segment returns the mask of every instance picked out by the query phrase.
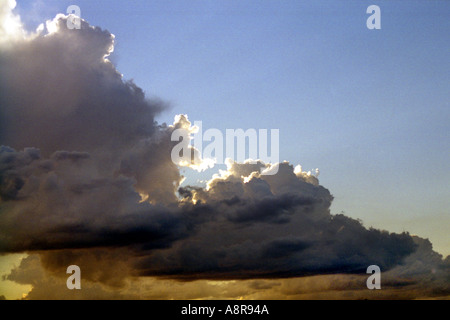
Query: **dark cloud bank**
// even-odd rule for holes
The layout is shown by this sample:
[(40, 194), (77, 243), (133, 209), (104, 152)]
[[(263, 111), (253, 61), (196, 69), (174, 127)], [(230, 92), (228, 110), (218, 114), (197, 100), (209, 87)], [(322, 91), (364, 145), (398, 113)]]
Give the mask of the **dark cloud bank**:
[(333, 197), (314, 177), (295, 170), (288, 162), (279, 163), (279, 173), (273, 176), (259, 176), (260, 164), (231, 164), (225, 172), (209, 181), (207, 188), (189, 187), (179, 188), (182, 177), (170, 157), (172, 147), (171, 132), (181, 124), (158, 125), (154, 118), (167, 107), (163, 101), (147, 99), (142, 90), (132, 82), (123, 80), (120, 74), (106, 58), (113, 46), (114, 38), (108, 31), (92, 27), (83, 21), (81, 30), (67, 30), (65, 17), (59, 16), (54, 22), (59, 31), (9, 43), (0, 47), (0, 207), (0, 253), (25, 252), (31, 254), (7, 278), (20, 283), (27, 283), (24, 270), (30, 270), (30, 262), (40, 263), (49, 274), (65, 274), (65, 268), (71, 264), (78, 264), (83, 271), (83, 278), (95, 283), (118, 288), (125, 286), (126, 279), (144, 276), (182, 280), (276, 279), (333, 274), (362, 275), (369, 265), (376, 264), (387, 274), (386, 287), (414, 289), (411, 298), (426, 296), (445, 296), (450, 294), (449, 261), (433, 251), (429, 241), (406, 233), (398, 234), (364, 227), (361, 222), (343, 215), (332, 215), (329, 210)]

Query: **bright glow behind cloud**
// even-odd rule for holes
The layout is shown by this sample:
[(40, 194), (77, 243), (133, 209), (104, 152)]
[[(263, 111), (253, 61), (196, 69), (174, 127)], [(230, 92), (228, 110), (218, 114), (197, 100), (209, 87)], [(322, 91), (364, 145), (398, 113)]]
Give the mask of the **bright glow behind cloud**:
[(0, 43), (3, 43), (12, 41), (17, 40), (23, 37), (25, 33), (23, 29), (21, 21), (19, 16), (15, 15), (12, 11), (16, 6), (16, 0), (0, 0)]

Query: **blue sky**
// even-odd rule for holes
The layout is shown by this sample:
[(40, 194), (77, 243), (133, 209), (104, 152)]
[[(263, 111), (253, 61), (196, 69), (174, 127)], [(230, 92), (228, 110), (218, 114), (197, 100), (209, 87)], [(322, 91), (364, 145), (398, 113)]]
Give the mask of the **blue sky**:
[[(430, 239), (436, 250), (445, 255), (450, 254), (450, 240), (448, 234), (450, 198), (449, 180), (450, 118), (450, 1), (280, 1), (258, 0), (197, 1), (189, 0), (167, 1), (55, 1), (19, 1), (16, 10), (30, 29), (62, 12), (72, 3), (81, 7), (81, 16), (91, 24), (107, 29), (117, 37), (115, 51), (111, 59), (126, 79), (132, 79), (151, 97), (156, 96), (171, 103), (172, 109), (158, 117), (158, 122), (172, 122), (175, 114), (186, 113), (191, 121), (202, 120), (204, 129), (251, 128), (280, 129), (280, 158), (307, 169), (320, 168), (320, 183), (334, 194), (333, 213), (345, 212), (349, 216), (361, 219), (365, 225), (397, 232), (408, 231)], [(374, 3), (381, 8), (381, 30), (368, 30), (366, 8)]]

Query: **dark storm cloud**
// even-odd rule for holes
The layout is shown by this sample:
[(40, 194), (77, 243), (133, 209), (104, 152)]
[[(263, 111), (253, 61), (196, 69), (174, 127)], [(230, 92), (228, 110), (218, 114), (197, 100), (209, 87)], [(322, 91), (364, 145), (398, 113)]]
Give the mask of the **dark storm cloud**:
[(1, 224), (0, 249), (5, 252), (110, 246), (141, 245), (147, 248), (164, 247), (177, 238), (185, 236), (184, 225), (172, 208), (146, 203), (139, 204), (140, 198), (133, 187), (135, 180), (124, 176), (106, 177), (91, 175), (94, 170), (88, 154), (75, 152), (56, 152), (48, 159), (42, 158), (38, 150), (29, 148), (19, 152), (7, 147), (0, 147), (0, 194)]
[[(439, 279), (448, 279), (448, 260), (445, 264), (427, 245), (406, 233), (398, 234), (366, 228), (358, 221), (342, 215), (332, 215), (329, 210), (333, 197), (314, 176), (294, 169), (288, 162), (280, 163), (278, 173), (272, 177), (258, 174), (263, 163), (230, 163), (227, 171), (208, 182), (207, 188), (189, 187), (178, 189), (182, 178), (170, 156), (174, 143), (170, 140), (173, 129), (185, 125), (187, 118), (180, 117), (174, 126), (158, 125), (153, 118), (166, 106), (164, 102), (147, 100), (143, 91), (133, 83), (122, 79), (121, 75), (105, 57), (111, 52), (114, 38), (108, 31), (92, 27), (83, 21), (81, 30), (67, 30), (65, 17), (59, 16), (51, 23), (57, 31), (45, 35), (41, 34), (0, 48), (0, 146), (0, 192), (0, 252), (37, 252), (46, 270), (61, 270), (69, 264), (83, 266), (83, 273), (89, 280), (119, 286), (127, 276), (158, 276), (184, 280), (215, 279), (279, 278), (334, 273), (363, 273), (371, 263), (407, 275), (416, 271), (420, 277), (428, 271), (419, 268), (415, 261), (422, 259), (439, 271)], [(113, 280), (118, 262), (124, 271), (117, 283)]]
[[(220, 279), (235, 279), (303, 276), (317, 274), (340, 273), (363, 273), (371, 263), (379, 265), (383, 270), (387, 270), (401, 263), (403, 259), (416, 250), (416, 245), (409, 234), (394, 234), (373, 229), (366, 229), (359, 221), (340, 215), (330, 215), (329, 208), (332, 197), (322, 186), (309, 184), (294, 184), (280, 193), (276, 191), (269, 197), (257, 198), (252, 190), (251, 180), (246, 183), (238, 176), (241, 172), (234, 172), (230, 168), (229, 175), (212, 182), (208, 190), (201, 189), (191, 190), (187, 195), (197, 200), (203, 206), (214, 208), (210, 219), (201, 221), (201, 224), (190, 237), (174, 243), (172, 247), (165, 250), (155, 250), (146, 257), (140, 258), (137, 267), (141, 275), (155, 275), (178, 278), (186, 280), (199, 278)], [(318, 191), (300, 192), (295, 196), (292, 191), (301, 186), (307, 189), (317, 187)], [(292, 166), (284, 162), (280, 168), (280, 173), (290, 167), (295, 180), (303, 178), (294, 174)], [(220, 189), (227, 185), (227, 193), (216, 192), (215, 187)], [(303, 196), (308, 193), (322, 196), (316, 198)], [(268, 183), (269, 190), (277, 185)], [(265, 175), (254, 179), (266, 179)], [(272, 177), (267, 180), (274, 181)]]
[[(134, 188), (134, 180), (121, 175), (108, 178), (94, 175), (92, 159), (87, 153), (57, 152), (48, 159), (43, 158), (35, 148), (17, 152), (4, 146), (0, 150), (0, 161), (2, 188), (2, 216), (0, 249), (5, 252), (13, 252), (102, 247), (130, 247), (131, 253), (130, 263), (135, 263), (138, 275), (161, 275), (179, 278), (233, 278), (298, 276), (318, 273), (345, 272), (362, 272), (368, 265), (376, 263), (386, 270), (398, 264), (416, 248), (409, 236), (366, 229), (357, 221), (341, 215), (333, 216), (328, 212), (332, 197), (323, 186), (304, 183), (302, 175), (296, 176), (288, 163), (280, 163), (280, 179), (292, 182), (289, 189), (271, 176), (256, 176), (246, 182), (233, 165), (225, 176), (211, 180), (209, 189), (193, 189), (189, 195), (199, 200), (195, 205), (190, 201), (168, 204), (139, 203), (140, 198)], [(261, 196), (254, 188), (265, 189), (271, 195)], [(276, 188), (282, 185), (282, 192)], [(227, 192), (221, 192), (226, 185)]]

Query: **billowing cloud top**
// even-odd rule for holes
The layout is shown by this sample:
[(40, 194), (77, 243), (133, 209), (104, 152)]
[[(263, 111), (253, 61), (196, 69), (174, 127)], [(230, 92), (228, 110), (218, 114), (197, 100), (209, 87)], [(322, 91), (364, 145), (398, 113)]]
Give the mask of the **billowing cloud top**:
[[(189, 121), (181, 115), (173, 126), (157, 125), (154, 117), (167, 106), (164, 102), (147, 99), (143, 91), (131, 81), (125, 81), (107, 57), (113, 49), (115, 36), (82, 20), (81, 29), (67, 29), (67, 16), (58, 15), (53, 21), (47, 22), (47, 29), (31, 35), (22, 32), (21, 38), (2, 23), (0, 34), (5, 39), (14, 33), (14, 37), (0, 43), (0, 185), (0, 253), (21, 252), (38, 253), (45, 268), (51, 271), (72, 264), (81, 265), (88, 280), (120, 287), (128, 277), (149, 276), (182, 280), (280, 278), (330, 274), (361, 274), (373, 263), (403, 278), (415, 277), (414, 284), (424, 281), (433, 269), (434, 280), (425, 282), (443, 294), (449, 294), (449, 264), (433, 251), (428, 241), (405, 233), (397, 234), (366, 228), (357, 220), (341, 215), (332, 215), (329, 210), (333, 197), (327, 189), (320, 185), (318, 179), (285, 162), (277, 164), (279, 173), (271, 176), (258, 173), (265, 163), (228, 163), (228, 169), (213, 177), (205, 187), (180, 187), (182, 176), (170, 156), (175, 142), (171, 142), (171, 132)], [(21, 21), (3, 3), (0, 15), (16, 23), (7, 24), (17, 29)], [(92, 263), (102, 256), (101, 269), (93, 271)], [(18, 280), (17, 270), (9, 278)], [(120, 268), (119, 277), (113, 268)]]

